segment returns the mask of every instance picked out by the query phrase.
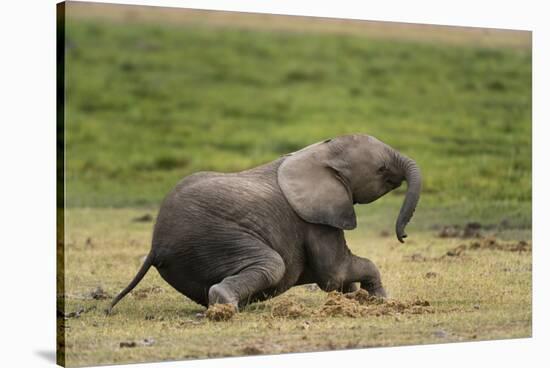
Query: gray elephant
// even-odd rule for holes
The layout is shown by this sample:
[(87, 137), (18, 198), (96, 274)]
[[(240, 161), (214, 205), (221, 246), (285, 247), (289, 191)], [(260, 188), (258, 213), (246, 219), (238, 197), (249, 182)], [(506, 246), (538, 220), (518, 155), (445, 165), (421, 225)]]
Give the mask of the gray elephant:
[(372, 136), (357, 134), (342, 136), (317, 143), (258, 167), (236, 173), (198, 172), (181, 180), (163, 202), (155, 225), (151, 250), (140, 270), (130, 284), (113, 299), (108, 311), (139, 283), (151, 266), (155, 266), (164, 280), (187, 297), (204, 306), (220, 303), (228, 303), (238, 307), (275, 296), (299, 284), (315, 283), (325, 291), (339, 290), (346, 292), (356, 290), (358, 283), (371, 294), (386, 297), (386, 292), (382, 284), (379, 270), (370, 260), (353, 255), (346, 244), (343, 231), (356, 228), (355, 204), (370, 203), (407, 181), (408, 189), (396, 223), (396, 236), (401, 243), (406, 236), (404, 229), (411, 218), (419, 199), (421, 188), (421, 175), (416, 163)]

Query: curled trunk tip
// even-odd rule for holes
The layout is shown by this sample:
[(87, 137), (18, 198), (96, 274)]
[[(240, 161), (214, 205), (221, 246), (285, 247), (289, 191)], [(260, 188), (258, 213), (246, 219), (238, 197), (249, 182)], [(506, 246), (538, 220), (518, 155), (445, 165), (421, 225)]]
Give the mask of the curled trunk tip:
[(421, 185), (421, 175), (417, 164), (412, 160), (400, 154), (397, 159), (404, 173), (405, 179), (408, 185), (406, 195), (396, 222), (396, 237), (402, 244), (407, 236), (404, 229), (412, 217), (420, 197)]

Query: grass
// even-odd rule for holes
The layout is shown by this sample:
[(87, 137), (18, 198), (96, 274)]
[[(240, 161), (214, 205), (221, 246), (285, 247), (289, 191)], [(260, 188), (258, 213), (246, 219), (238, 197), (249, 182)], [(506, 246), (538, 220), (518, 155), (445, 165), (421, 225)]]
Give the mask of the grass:
[[(215, 322), (195, 317), (205, 309), (184, 297), (165, 283), (155, 269), (151, 269), (139, 286), (117, 306), (114, 315), (107, 317), (103, 312), (110, 301), (89, 299), (89, 294), (99, 286), (112, 297), (131, 280), (149, 249), (152, 224), (131, 221), (145, 213), (141, 209), (68, 209), (67, 214), (67, 238), (65, 260), (66, 312), (95, 307), (76, 318), (65, 319), (66, 362), (69, 366), (153, 361), (337, 349), (469, 341), (525, 337), (531, 336), (531, 254), (496, 250), (468, 250), (459, 257), (445, 257), (446, 252), (461, 244), (468, 244), (469, 240), (437, 238), (435, 231), (413, 232), (405, 245), (399, 245), (393, 237), (383, 237), (376, 233), (366, 237), (364, 231), (375, 228), (368, 218), (360, 217), (358, 230), (347, 233), (348, 242), (353, 252), (371, 259), (379, 266), (386, 287), (392, 298), (402, 301), (410, 301), (418, 298), (429, 300), (434, 314), (399, 314), (355, 318), (347, 317), (319, 317), (314, 314), (328, 298), (326, 293), (301, 286), (292, 289), (284, 295), (270, 301), (249, 306), (229, 321)], [(298, 318), (272, 317), (272, 308), (282, 300), (304, 305), (308, 311)], [(138, 342), (145, 339), (154, 340), (153, 346), (120, 347), (121, 342)], [(415, 253), (427, 257), (426, 261), (410, 260)], [(516, 238), (529, 237), (529, 232), (515, 234)], [(429, 272), (437, 274), (431, 278), (425, 277)]]
[[(355, 132), (370, 133), (415, 159), (424, 172), (423, 203), (461, 207), (470, 203), (502, 213), (514, 206), (530, 211), (531, 189), (531, 57), (528, 49), (471, 47), (381, 40), (360, 36), (224, 29), (79, 20), (68, 24), (66, 131), (67, 167), (67, 206), (72, 207), (92, 206), (98, 207), (156, 206), (181, 177), (200, 170), (237, 171), (257, 165), (325, 138)], [(487, 216), (472, 208), (471, 215)]]
[[(66, 68), (66, 195), (64, 253), (65, 314), (83, 310), (78, 318), (65, 318), (61, 332), (65, 337), (66, 363), (71, 366), (271, 353), (527, 337), (531, 335), (531, 254), (496, 250), (468, 250), (459, 257), (445, 257), (446, 252), (469, 240), (436, 237), (440, 226), (478, 221), (501, 241), (531, 239), (531, 53), (526, 47), (484, 47), (477, 43), (417, 42), (352, 33), (306, 32), (234, 26), (210, 27), (198, 24), (114, 19), (68, 18)], [(371, 259), (379, 266), (391, 297), (401, 301), (428, 299), (435, 313), (364, 317), (320, 317), (314, 313), (325, 303), (326, 293), (300, 286), (271, 301), (251, 305), (227, 322), (213, 322), (195, 316), (204, 310), (172, 289), (152, 269), (139, 286), (116, 307), (116, 314), (108, 318), (102, 313), (109, 301), (92, 299), (89, 294), (99, 286), (111, 297), (131, 280), (149, 249), (153, 223), (131, 221), (147, 212), (154, 216), (163, 197), (183, 176), (201, 170), (237, 171), (263, 163), (322, 139), (354, 132), (371, 134), (415, 159), (423, 170), (423, 193), (405, 244), (400, 246), (391, 234), (403, 195), (403, 188), (367, 206), (357, 206), (359, 228), (345, 235), (353, 252)], [(271, 316), (278, 299), (302, 304), (308, 313), (296, 319)], [(120, 347), (120, 342), (139, 342), (135, 348)], [(144, 339), (155, 340), (151, 346), (138, 345)], [(415, 253), (426, 261), (410, 260)]]

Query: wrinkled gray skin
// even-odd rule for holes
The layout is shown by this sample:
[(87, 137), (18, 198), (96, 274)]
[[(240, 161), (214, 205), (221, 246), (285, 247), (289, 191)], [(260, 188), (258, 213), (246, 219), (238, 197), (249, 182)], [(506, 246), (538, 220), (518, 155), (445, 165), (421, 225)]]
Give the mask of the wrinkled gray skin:
[(372, 202), (401, 185), (405, 179), (408, 184), (407, 194), (396, 222), (396, 236), (401, 243), (406, 236), (404, 229), (412, 215), (418, 201), (421, 187), (420, 173), (416, 163), (375, 138), (365, 135), (348, 135), (317, 143), (264, 165), (238, 173), (199, 172), (183, 179), (165, 199), (160, 209), (154, 231), (151, 251), (135, 278), (113, 301), (108, 311), (123, 297), (136, 286), (151, 266), (155, 266), (162, 277), (177, 290), (194, 301), (205, 306), (217, 303), (229, 303), (237, 306), (279, 295), (297, 284), (316, 283), (323, 290), (354, 291), (358, 283), (371, 294), (386, 297), (379, 270), (370, 260), (353, 255), (346, 244), (343, 231), (356, 228), (356, 218), (353, 205)]

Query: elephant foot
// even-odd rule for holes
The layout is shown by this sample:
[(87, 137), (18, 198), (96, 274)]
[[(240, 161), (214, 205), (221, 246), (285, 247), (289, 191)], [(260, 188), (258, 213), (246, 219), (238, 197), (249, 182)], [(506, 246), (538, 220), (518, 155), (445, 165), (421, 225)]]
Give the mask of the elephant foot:
[(381, 298), (386, 298), (388, 297), (387, 293), (384, 288), (385, 287), (381, 287), (374, 290), (368, 290), (369, 294)]
[(208, 305), (219, 304), (229, 304), (233, 305), (238, 312), (238, 298), (232, 294), (229, 290), (222, 285), (216, 284), (209, 288), (208, 297)]
[(345, 293), (351, 293), (356, 291), (360, 288), (359, 287), (358, 283), (350, 283), (346, 285), (344, 285), (342, 292)]

